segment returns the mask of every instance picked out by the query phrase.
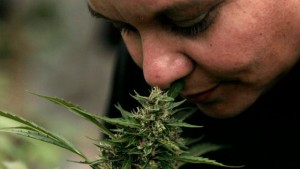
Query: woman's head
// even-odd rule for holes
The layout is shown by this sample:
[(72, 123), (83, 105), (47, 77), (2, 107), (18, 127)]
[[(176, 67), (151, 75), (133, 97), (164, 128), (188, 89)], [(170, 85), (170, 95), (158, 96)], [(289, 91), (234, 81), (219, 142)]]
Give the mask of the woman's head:
[(206, 114), (216, 117), (229, 117), (238, 114), (254, 103), (259, 96), (267, 90), (298, 61), (300, 54), (300, 0), (267, 0), (263, 1), (259, 0), (88, 0), (90, 7), (94, 12), (111, 21), (116, 27), (120, 28), (123, 39), (133, 59), (143, 70), (146, 81), (151, 85), (163, 88), (168, 88), (172, 82), (181, 79), (185, 82), (185, 86), (181, 94), (190, 101), (195, 103)]

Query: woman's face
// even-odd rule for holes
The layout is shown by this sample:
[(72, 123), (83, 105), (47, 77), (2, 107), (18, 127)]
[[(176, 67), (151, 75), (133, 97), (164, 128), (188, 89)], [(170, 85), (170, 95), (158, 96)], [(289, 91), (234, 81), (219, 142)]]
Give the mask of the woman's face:
[(214, 117), (230, 117), (240, 113), (255, 102), (257, 98), (269, 88), (298, 61), (300, 48), (300, 4), (299, 0), (190, 0), (88, 0), (90, 6), (97, 16), (101, 16), (113, 22), (116, 27), (120, 28), (123, 39), (134, 60), (143, 70), (145, 79), (150, 85), (164, 88), (168, 88), (172, 82), (181, 79), (186, 83), (181, 95), (194, 103), (205, 113)]

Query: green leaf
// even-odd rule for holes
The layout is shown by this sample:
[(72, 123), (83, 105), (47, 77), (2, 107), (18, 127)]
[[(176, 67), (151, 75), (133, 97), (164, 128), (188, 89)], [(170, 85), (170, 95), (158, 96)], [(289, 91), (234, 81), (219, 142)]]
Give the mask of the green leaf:
[(102, 149), (113, 149), (113, 146), (114, 148), (117, 144), (112, 142), (108, 140), (103, 140), (101, 141), (97, 144), (95, 144), (96, 146)]
[[(39, 126), (33, 122), (27, 120), (23, 118), (13, 114), (6, 112), (0, 110), (0, 116), (2, 116), (12, 120), (18, 122), (27, 126), (29, 126), (37, 130), (42, 131), (46, 133), (47, 133), (46, 129), (43, 128)], [(50, 132), (49, 135), (52, 135)]]
[(149, 146), (150, 147), (146, 147), (143, 149), (144, 155), (145, 156), (149, 155), (153, 150), (153, 148)]
[(0, 129), (0, 131), (5, 132), (11, 133), (23, 136), (34, 139), (45, 142), (58, 146), (71, 151), (73, 152), (73, 150), (68, 147), (58, 140), (55, 139), (50, 136), (40, 132), (36, 131), (33, 129), (29, 127), (23, 126), (25, 127), (21, 126), (20, 127), (16, 127), (4, 128)]
[(206, 153), (219, 150), (225, 147), (217, 144), (207, 143), (198, 143), (198, 144), (191, 146), (189, 150), (189, 154), (195, 156), (200, 156)]
[(131, 95), (130, 93), (130, 96), (140, 103), (142, 105), (146, 105), (150, 100), (150, 98), (148, 97), (143, 96), (139, 95), (136, 91), (134, 91), (135, 95)]
[(50, 101), (60, 105), (62, 105), (66, 107), (72, 112), (81, 116), (95, 124), (100, 128), (103, 133), (111, 137), (112, 138), (114, 138), (114, 136), (104, 125), (100, 123), (97, 119), (100, 119), (108, 123), (121, 126), (136, 128), (140, 127), (141, 126), (137, 124), (132, 121), (130, 121), (120, 118), (110, 118), (105, 116), (93, 114), (88, 112), (73, 104), (62, 99), (45, 96), (37, 94), (34, 94), (40, 97), (45, 98)]
[[(130, 169), (134, 166), (138, 166), (142, 168), (158, 167), (166, 169), (174, 169), (175, 166), (178, 167), (185, 163), (199, 163), (224, 167), (238, 168), (242, 166), (232, 166), (223, 164), (211, 159), (200, 157), (198, 156), (208, 152), (220, 149), (221, 147), (217, 145), (207, 144), (196, 144), (189, 150), (184, 139), (179, 136), (182, 131), (180, 128), (184, 127), (193, 128), (198, 128), (203, 127), (182, 122), (189, 117), (197, 110), (193, 108), (179, 108), (186, 100), (177, 101), (175, 99), (180, 93), (184, 86), (183, 81), (177, 81), (165, 92), (157, 87), (152, 88), (151, 93), (148, 97), (142, 96), (135, 92), (134, 98), (142, 105), (132, 112), (124, 110), (120, 104), (114, 105), (120, 112), (123, 117), (117, 118), (112, 118), (98, 114), (93, 114), (69, 102), (62, 99), (31, 93), (37, 96), (62, 106), (66, 108), (73, 113), (85, 119), (99, 127), (101, 131), (109, 137), (101, 141), (97, 141), (94, 145), (100, 149), (100, 154), (98, 159), (94, 161), (89, 161), (84, 155), (65, 139), (27, 120), (5, 112), (0, 112), (0, 115), (21, 123), (26, 126), (7, 128), (0, 130), (0, 131), (7, 132), (35, 139), (61, 147), (79, 155), (86, 160), (78, 163), (87, 164), (93, 169), (106, 168), (113, 169), (111, 168)], [(164, 130), (160, 138), (156, 138), (151, 130), (158, 119), (160, 123), (156, 126), (163, 128)], [(113, 129), (109, 129), (102, 123), (108, 123), (117, 126)]]
[(111, 142), (116, 143), (121, 143), (130, 142), (128, 141), (132, 138), (130, 137), (124, 137), (120, 138), (110, 139)]
[(177, 107), (183, 104), (186, 100), (184, 100), (180, 101), (171, 103), (169, 107), (167, 108), (170, 110), (172, 110)]
[(166, 124), (169, 126), (179, 127), (194, 128), (202, 128), (203, 126), (194, 125), (183, 122), (170, 122)]
[(131, 149), (128, 149), (128, 150), (127, 154), (132, 155), (142, 155), (143, 153), (141, 150), (135, 147)]
[(178, 81), (174, 82), (171, 86), (168, 91), (168, 96), (169, 96), (175, 99), (179, 94), (182, 89), (183, 89), (184, 85), (183, 81)]
[(97, 114), (92, 114), (88, 112), (81, 109), (79, 109), (75, 107), (70, 107), (69, 110), (74, 113), (80, 116), (93, 123), (97, 126), (98, 126), (101, 131), (105, 134), (112, 138), (116, 137), (110, 132), (110, 130), (105, 127), (102, 123), (97, 120), (98, 118), (99, 117), (95, 115)]
[(139, 124), (129, 120), (122, 118), (110, 118), (105, 116), (99, 115), (94, 115), (94, 117), (102, 120), (108, 123), (119, 126), (134, 128), (140, 128), (141, 126)]
[(90, 166), (95, 166), (106, 161), (106, 159), (100, 159), (102, 158), (95, 160), (89, 163)]
[(192, 107), (183, 107), (185, 108), (181, 108), (174, 110), (173, 109), (173, 114), (172, 114), (174, 118), (175, 118), (182, 121), (186, 120), (188, 118), (198, 110), (198, 108)]
[(185, 151), (181, 150), (179, 146), (175, 143), (171, 141), (167, 140), (165, 140), (158, 138), (158, 142), (162, 144), (163, 146), (164, 147), (172, 152), (176, 154), (180, 154), (184, 152)]
[[(186, 155), (190, 156), (194, 156), (196, 157), (204, 155), (206, 153), (219, 150), (225, 147), (223, 147), (223, 146), (215, 144), (207, 143), (203, 143), (201, 142), (197, 144), (190, 147), (189, 151), (186, 154)], [(179, 166), (181, 166), (185, 164), (187, 162), (182, 162), (184, 163), (180, 163)], [(185, 155), (185, 154), (181, 154), (184, 155)]]
[(218, 166), (222, 167), (235, 168), (240, 168), (244, 166), (236, 166), (226, 165), (222, 163), (218, 162), (214, 160), (212, 160), (208, 158), (192, 156), (185, 155), (181, 155), (181, 156), (174, 157), (175, 160), (185, 162), (190, 163), (205, 164)]
[(128, 119), (130, 118), (131, 120), (133, 117), (132, 113), (125, 110), (124, 110), (120, 104), (118, 104), (114, 106), (120, 111), (120, 112), (123, 118)]
[[(27, 129), (29, 132), (29, 130), (37, 132), (44, 135), (52, 138), (63, 144), (63, 148), (64, 147), (72, 152), (76, 153), (77, 154), (86, 160), (87, 158), (74, 146), (67, 140), (45, 129), (30, 121), (18, 116), (2, 111), (0, 111), (0, 116), (2, 116), (20, 123), (25, 125), (29, 127), (25, 128), (27, 127), (23, 127), (23, 130)], [(20, 126), (19, 129), (22, 129)], [(33, 135), (28, 135), (31, 136)], [(19, 134), (21, 134), (20, 132)], [(34, 134), (33, 132), (32, 134)], [(25, 134), (24, 136), (26, 136)]]
[(131, 169), (132, 161), (132, 159), (130, 157), (124, 161), (121, 169)]
[(59, 98), (56, 98), (47, 96), (34, 93), (31, 92), (31, 94), (35, 95), (42, 98), (46, 99), (56, 104), (61, 105), (69, 109), (69, 111), (70, 111), (82, 117), (91, 122), (97, 126), (98, 126), (101, 131), (105, 134), (111, 137), (114, 137), (114, 135), (102, 124), (96, 119), (94, 115), (80, 108), (80, 107), (73, 104), (72, 103)]
[(68, 101), (66, 101), (63, 99), (52, 97), (48, 96), (35, 93), (31, 92), (28, 93), (30, 93), (37, 96), (48, 100), (59, 105), (62, 105), (69, 108), (71, 107), (75, 107), (79, 109), (81, 109), (79, 106), (75, 105)]

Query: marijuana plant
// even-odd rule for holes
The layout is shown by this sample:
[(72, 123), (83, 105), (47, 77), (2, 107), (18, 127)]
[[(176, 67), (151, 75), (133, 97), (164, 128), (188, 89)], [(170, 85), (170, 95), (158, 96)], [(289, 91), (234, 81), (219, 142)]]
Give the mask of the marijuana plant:
[[(100, 152), (99, 157), (95, 160), (89, 160), (84, 154), (68, 141), (62, 137), (57, 135), (30, 121), (18, 116), (0, 110), (0, 115), (23, 124), (22, 126), (1, 129), (1, 131), (17, 134), (49, 143), (61, 147), (74, 153), (81, 157), (83, 161), (78, 162), (89, 165), (92, 169), (176, 169), (186, 163), (201, 163), (223, 167), (239, 167), (237, 166), (229, 166), (200, 156), (207, 152), (217, 150), (221, 146), (204, 144), (199, 144), (193, 148), (188, 148), (188, 140), (181, 137), (182, 127), (195, 128), (199, 128), (200, 126), (189, 124), (183, 121), (194, 112), (194, 108), (181, 108), (180, 106), (185, 101), (174, 101), (183, 86), (181, 83), (175, 83), (168, 91), (164, 91), (156, 87), (152, 87), (149, 97), (142, 96), (137, 93), (131, 96), (139, 102), (141, 106), (129, 112), (125, 110), (118, 103), (116, 107), (121, 113), (121, 118), (110, 118), (103, 115), (90, 113), (73, 104), (62, 99), (37, 94), (33, 94), (65, 107), (72, 112), (97, 125), (105, 137), (95, 143)], [(107, 128), (104, 122), (113, 125), (115, 128)]]

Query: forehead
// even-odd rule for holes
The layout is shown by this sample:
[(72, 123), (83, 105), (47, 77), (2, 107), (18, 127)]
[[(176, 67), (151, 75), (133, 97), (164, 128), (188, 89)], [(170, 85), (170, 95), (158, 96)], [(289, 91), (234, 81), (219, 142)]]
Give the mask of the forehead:
[(150, 16), (158, 12), (168, 9), (176, 10), (178, 8), (182, 9), (186, 8), (198, 7), (203, 6), (212, 2), (217, 1), (221, 1), (219, 0), (88, 0), (88, 2), (91, 8), (97, 12), (107, 17), (112, 19), (117, 18), (128, 18), (131, 16), (135, 17), (136, 16), (145, 17), (145, 18)]

